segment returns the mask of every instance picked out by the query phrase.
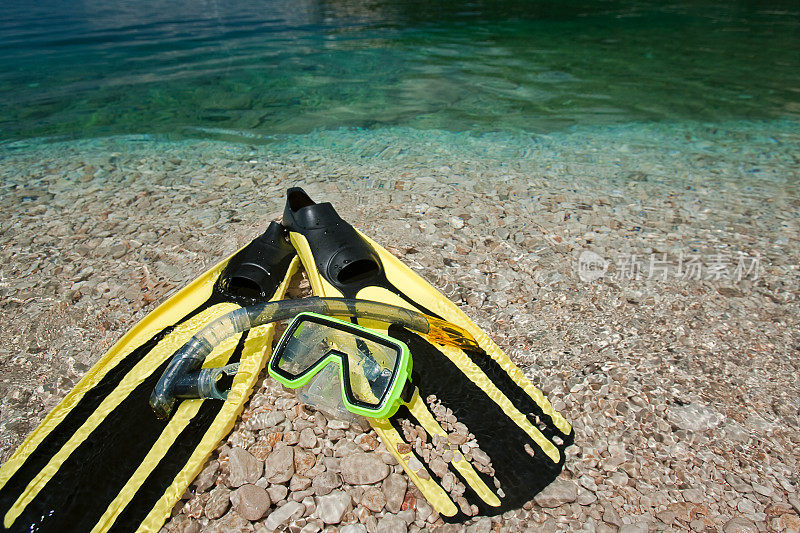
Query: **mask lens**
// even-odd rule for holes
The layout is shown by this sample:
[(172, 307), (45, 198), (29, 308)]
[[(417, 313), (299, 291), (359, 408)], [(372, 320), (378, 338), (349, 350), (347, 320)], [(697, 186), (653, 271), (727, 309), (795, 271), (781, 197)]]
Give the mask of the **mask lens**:
[(333, 330), (327, 326), (310, 321), (304, 321), (297, 326), (290, 337), (285, 342), (278, 364), (279, 368), (294, 377), (299, 376), (321, 361), (333, 348), (329, 339)]
[(349, 346), (347, 350), (340, 350), (348, 356), (350, 385), (354, 397), (359, 401), (372, 406), (378, 406), (392, 383), (393, 374), (398, 355), (396, 348), (377, 343), (369, 339), (351, 336), (348, 340)]
[(295, 327), (290, 336), (283, 341), (277, 365), (283, 372), (295, 378), (321, 364), (331, 354), (335, 362), (341, 366), (343, 358), (347, 359), (349, 390), (355, 400), (371, 407), (378, 407), (392, 384), (395, 368), (400, 350), (395, 346), (380, 343), (364, 335), (336, 328), (310, 320), (304, 320)]

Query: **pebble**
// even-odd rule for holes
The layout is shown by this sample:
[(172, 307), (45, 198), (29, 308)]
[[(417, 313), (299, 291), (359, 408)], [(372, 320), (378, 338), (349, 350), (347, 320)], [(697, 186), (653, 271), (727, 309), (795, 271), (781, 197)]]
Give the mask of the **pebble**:
[(318, 458), (312, 452), (302, 449), (295, 449), (293, 458), (294, 462), (294, 471), (299, 474), (307, 474), (314, 466)]
[(473, 523), (466, 527), (466, 533), (491, 533), (492, 523), (491, 518), (483, 517), (478, 519)]
[(339, 533), (367, 533), (367, 527), (363, 524), (348, 524), (339, 529)]
[[(198, 533), (201, 531), (201, 527), (197, 520), (191, 519), (184, 515), (178, 515), (173, 518), (169, 532), (172, 533)], [(161, 531), (164, 531), (163, 527)]]
[(700, 489), (694, 488), (690, 488), (682, 491), (683, 496), (686, 501), (698, 504), (703, 504), (706, 500), (704, 493)]
[(277, 444), (273, 451), (266, 460), (264, 464), (264, 477), (272, 483), (284, 483), (290, 480), (295, 473), (294, 458), (294, 448), (281, 442)]
[(227, 533), (233, 531), (241, 531), (249, 529), (250, 525), (249, 521), (238, 514), (235, 510), (231, 510), (223, 517), (217, 521), (212, 523), (210, 528), (204, 528), (206, 531), (216, 533)]
[(341, 472), (343, 480), (347, 483), (355, 485), (373, 484), (381, 481), (389, 475), (390, 469), (376, 454), (370, 453), (358, 452), (350, 455), (342, 460), (341, 465)]
[(312, 518), (307, 521), (305, 526), (300, 530), (300, 533), (317, 533), (323, 529), (324, 525), (323, 521), (317, 518)]
[(536, 495), (534, 499), (539, 506), (547, 508), (555, 508), (567, 503), (575, 502), (577, 498), (577, 487), (573, 481), (559, 478), (546, 487), (543, 491)]
[(230, 501), (237, 513), (247, 520), (252, 521), (260, 520), (264, 515), (270, 506), (272, 501), (268, 491), (255, 485), (250, 484), (246, 484), (231, 493), (230, 497)]
[(754, 505), (752, 501), (746, 498), (743, 498), (738, 501), (737, 507), (738, 511), (742, 513), (747, 515), (751, 515), (755, 513), (755, 509)]
[[(289, 489), (283, 485), (278, 484), (269, 486), (266, 490), (272, 502), (279, 502), (285, 500), (287, 496)], [(292, 479), (294, 480), (294, 476)]]
[(396, 516), (390, 515), (386, 515), (378, 520), (377, 531), (381, 533), (408, 533), (408, 527), (405, 521)]
[(392, 473), (382, 482), (382, 490), (386, 501), (385, 506), (390, 513), (396, 513), (401, 510), (405, 496), (408, 484), (406, 479), (402, 474)]
[(593, 492), (597, 491), (597, 484), (591, 476), (587, 475), (582, 475), (578, 480), (581, 486)]
[(210, 495), (207, 493), (202, 493), (193, 497), (187, 502), (182, 511), (186, 515), (192, 518), (200, 518), (204, 513), (204, 505)]
[(307, 489), (311, 486), (312, 480), (309, 478), (297, 474), (290, 479), (289, 490), (293, 492), (298, 491), (303, 491)]
[(434, 522), (438, 514), (434, 510), (430, 503), (423, 498), (421, 498), (416, 500), (416, 505), (415, 503), (417, 519), (424, 522)]
[(327, 427), (332, 430), (345, 430), (349, 429), (350, 425), (349, 421), (342, 420), (332, 419), (327, 422)]
[(300, 447), (308, 449), (314, 448), (317, 444), (317, 437), (312, 428), (305, 428), (300, 432), (299, 439), (298, 443)]
[(276, 530), (290, 521), (295, 519), (299, 519), (305, 513), (305, 507), (302, 503), (290, 501), (270, 513), (267, 517), (264, 523), (267, 530), (271, 532)]
[(248, 483), (253, 484), (261, 477), (263, 469), (262, 463), (254, 457), (248, 451), (238, 447), (233, 447), (228, 454), (229, 462), (229, 482), (231, 487), (238, 487)]
[(594, 492), (587, 490), (582, 487), (578, 487), (578, 492), (576, 502), (581, 505), (586, 506), (590, 505), (596, 502), (598, 498), (597, 497)]
[(479, 449), (472, 449), (471, 452), (472, 459), (478, 463), (486, 466), (490, 464), (491, 460), (486, 453)]
[(208, 489), (213, 486), (216, 480), (219, 469), (219, 462), (216, 460), (211, 460), (203, 469), (194, 481), (193, 483), (197, 492), (200, 493), (204, 492)]
[(386, 497), (379, 487), (370, 487), (365, 490), (360, 502), (368, 509), (376, 513), (381, 512), (386, 504)]
[(416, 513), (412, 508), (407, 510), (403, 510), (397, 513), (398, 518), (402, 519), (406, 524), (410, 526), (414, 522), (416, 518)]
[(299, 433), (296, 431), (289, 431), (284, 434), (283, 442), (287, 445), (292, 446), (298, 444), (299, 440)]
[(336, 490), (325, 496), (319, 496), (316, 500), (317, 513), (320, 519), (326, 524), (336, 524), (340, 523), (345, 513), (351, 506), (351, 497), (345, 492), (340, 490)]
[(429, 464), (428, 467), (432, 473), (441, 478), (449, 471), (449, 467), (447, 463), (442, 459), (437, 457), (432, 459)]
[(746, 483), (737, 475), (732, 473), (727, 473), (725, 479), (732, 488), (738, 492), (743, 494), (752, 492), (753, 490), (750, 484)]
[(313, 487), (314, 493), (318, 496), (323, 496), (328, 494), (342, 485), (342, 479), (339, 473), (327, 471), (313, 478), (311, 485)]
[(604, 511), (602, 517), (603, 521), (614, 526), (618, 528), (622, 526), (622, 521), (619, 515), (615, 509), (611, 505), (607, 504), (604, 507)]
[(274, 410), (276, 411), (268, 411), (255, 415), (244, 423), (244, 428), (251, 430), (262, 430), (274, 427), (284, 421), (286, 417), (283, 411)]
[(766, 497), (771, 497), (774, 491), (773, 486), (763, 485), (754, 482), (751, 485), (754, 491)]
[(380, 445), (380, 440), (373, 434), (369, 433), (367, 434), (363, 434), (360, 439), (356, 441), (363, 451), (373, 451), (377, 449)]
[(213, 520), (221, 517), (227, 510), (229, 508), (231, 491), (225, 487), (219, 486), (213, 489), (210, 493), (210, 497), (206, 503), (204, 509), (206, 517)]
[(742, 517), (734, 517), (726, 522), (723, 527), (723, 533), (757, 533), (759, 528), (751, 521)]

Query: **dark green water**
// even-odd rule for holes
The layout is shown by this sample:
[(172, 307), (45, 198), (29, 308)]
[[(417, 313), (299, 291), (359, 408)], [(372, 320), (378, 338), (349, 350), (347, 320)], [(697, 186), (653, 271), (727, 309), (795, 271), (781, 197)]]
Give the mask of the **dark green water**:
[(172, 137), (221, 137), (255, 140), (273, 135), (336, 128), (377, 128), (389, 126), (479, 132), (505, 130), (547, 132), (571, 127), (635, 122), (753, 120), (800, 117), (800, 4), (796, 0), (769, 2), (633, 2), (599, 1), (570, 2), (314, 1), (288, 2), (152, 0), (18, 1), (0, 2), (0, 138), (5, 141), (33, 137), (81, 138), (124, 133), (146, 133)]

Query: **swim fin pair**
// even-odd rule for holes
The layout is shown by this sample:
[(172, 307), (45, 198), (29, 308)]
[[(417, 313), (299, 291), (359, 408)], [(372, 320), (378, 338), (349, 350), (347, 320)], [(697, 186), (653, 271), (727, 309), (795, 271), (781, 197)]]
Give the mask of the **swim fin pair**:
[(184, 400), (168, 420), (157, 419), (148, 400), (174, 352), (207, 323), (239, 307), (282, 298), (300, 263), (280, 224), (273, 222), (265, 233), (225, 261), (219, 263), (155, 309), (125, 335), (99, 360), (0, 468), (0, 520), (4, 531), (157, 531), (222, 439), (229, 434), (270, 354), (274, 324), (264, 325), (226, 340), (207, 357), (206, 366), (216, 367), (239, 362), (239, 371), (225, 387), (231, 387), (226, 400)]
[(448, 521), (462, 521), (473, 515), (495, 515), (522, 506), (558, 476), (565, 461), (565, 450), (574, 440), (572, 426), (559, 414), (500, 348), (454, 304), (390, 253), (340, 218), (330, 203), (317, 204), (299, 187), (289, 190), (283, 220), (316, 296), (353, 298), (376, 301), (415, 310), (460, 326), (477, 340), (478, 347), (461, 349), (443, 344), (402, 327), (360, 320), (358, 324), (376, 329), (405, 343), (410, 350), (414, 371), (411, 379), (417, 390), (397, 413), (388, 419), (369, 419), (377, 434), (434, 508)]
[(282, 298), (301, 259), (316, 296), (340, 296), (377, 301), (417, 310), (463, 327), (477, 340), (480, 348), (463, 350), (442, 344), (400, 326), (358, 321), (363, 326), (379, 329), (409, 346), (413, 358), (415, 394), (392, 418), (370, 420), (377, 433), (435, 509), (449, 521), (459, 521), (475, 514), (498, 515), (529, 500), (557, 476), (564, 462), (564, 450), (573, 440), (570, 426), (500, 349), (452, 303), (389, 253), (341, 219), (329, 203), (316, 204), (300, 189), (289, 189), (284, 219), (292, 244), (286, 243), (284, 227), (274, 222), (263, 235), (168, 299), (115, 344), (43, 421), (0, 469), (0, 513), (4, 530), (61, 531), (157, 530), (217, 445), (231, 430), (269, 356), (274, 325), (261, 326), (226, 340), (211, 353), (203, 366), (214, 367), (240, 362), (226, 401), (188, 399), (166, 422), (156, 418), (147, 401), (174, 352), (209, 322), (238, 307)]

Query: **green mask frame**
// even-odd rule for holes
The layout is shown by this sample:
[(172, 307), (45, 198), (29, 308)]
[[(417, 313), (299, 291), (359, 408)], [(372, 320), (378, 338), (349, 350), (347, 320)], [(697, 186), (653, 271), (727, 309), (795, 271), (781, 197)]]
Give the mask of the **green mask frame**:
[(403, 342), (359, 325), (311, 312), (305, 312), (297, 315), (286, 330), (273, 354), (269, 364), (269, 374), (287, 388), (295, 389), (310, 383), (327, 365), (336, 364), (338, 368), (343, 404), (349, 411), (359, 415), (381, 419), (391, 417), (404, 402), (404, 392), (411, 384), (412, 361), (409, 349)]

